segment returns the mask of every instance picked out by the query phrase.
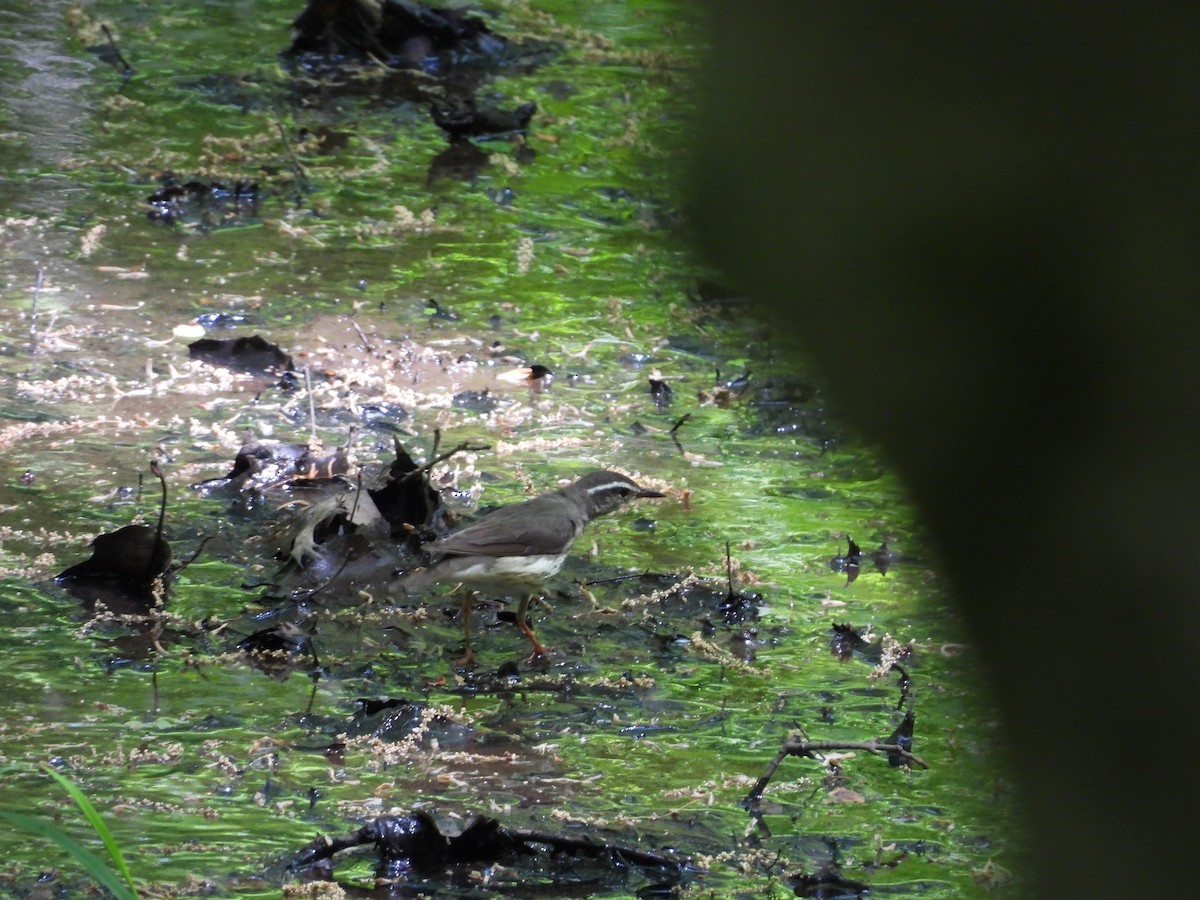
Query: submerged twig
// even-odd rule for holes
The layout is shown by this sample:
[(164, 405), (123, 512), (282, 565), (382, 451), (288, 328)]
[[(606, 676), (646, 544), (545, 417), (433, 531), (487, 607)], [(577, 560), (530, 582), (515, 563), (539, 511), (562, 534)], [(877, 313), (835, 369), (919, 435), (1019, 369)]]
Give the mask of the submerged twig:
[(689, 412), (676, 421), (669, 431), (669, 434), (673, 442), (681, 454), (685, 452), (677, 435), (678, 430), (686, 423), (687, 423), (693, 415)]
[(305, 387), (308, 401), (308, 405), (310, 429), (310, 446), (317, 446), (317, 438), (315, 412), (315, 402), (312, 390), (311, 372), (310, 367), (306, 365), (304, 368), (304, 373)]
[(30, 334), (32, 345), (32, 350), (36, 354), (38, 346), (39, 337), (38, 330), (38, 322), (40, 294), (44, 279), (44, 270), (39, 268), (36, 281), (34, 287), (31, 314)]
[(132, 67), (124, 57), (119, 48), (114, 36), (109, 28), (106, 24), (100, 24), (101, 29), (108, 41), (109, 50), (117, 62), (121, 65), (123, 78), (128, 81), (134, 71)]
[(184, 570), (198, 559), (202, 553), (206, 545), (213, 539), (213, 535), (207, 535), (202, 537), (193, 554), (186, 560), (179, 564), (175, 570), (176, 575)]
[(725, 550), (728, 591), (727, 600), (734, 600), (736, 596), (734, 585), (733, 568), (731, 554), (731, 542), (727, 540), (725, 543)]
[(627, 573), (602, 579), (577, 579), (575, 583), (582, 587), (613, 584), (631, 580), (637, 580), (648, 578), (659, 580), (666, 579), (678, 579), (683, 577), (675, 573), (652, 573), (648, 571)]
[(883, 753), (899, 758), (906, 764), (928, 769), (929, 765), (921, 758), (899, 744), (887, 739), (874, 739), (860, 742), (838, 741), (816, 741), (805, 738), (797, 732), (792, 732), (785, 740), (779, 751), (767, 767), (763, 775), (747, 794), (744, 803), (750, 804), (760, 799), (768, 783), (783, 760), (788, 756), (803, 756), (816, 759), (819, 752), (835, 750), (857, 750), (874, 754)]
[(357, 333), (362, 343), (363, 348), (368, 352), (372, 352), (373, 349), (365, 333), (356, 321), (351, 320), (351, 324)]
[(285, 149), (298, 176), (307, 181), (308, 177), (307, 173), (302, 163), (295, 152), (287, 132), (283, 124), (276, 115), (273, 115), (276, 126), (280, 134), (281, 140)]
[(587, 837), (575, 838), (536, 830), (516, 829), (507, 829), (508, 834), (523, 843), (535, 843), (547, 845), (557, 851), (582, 853), (594, 856), (605, 856), (622, 859), (637, 865), (679, 869), (682, 865), (680, 861), (667, 854), (644, 850), (605, 841), (596, 841)]
[(148, 558), (146, 576), (148, 581), (152, 581), (158, 575), (164, 571), (166, 567), (163, 563), (160, 550), (164, 543), (163, 535), (165, 522), (165, 513), (167, 505), (167, 486), (165, 477), (157, 461), (152, 459), (149, 464), (150, 471), (160, 482), (161, 492), (159, 516), (156, 530), (154, 547)]

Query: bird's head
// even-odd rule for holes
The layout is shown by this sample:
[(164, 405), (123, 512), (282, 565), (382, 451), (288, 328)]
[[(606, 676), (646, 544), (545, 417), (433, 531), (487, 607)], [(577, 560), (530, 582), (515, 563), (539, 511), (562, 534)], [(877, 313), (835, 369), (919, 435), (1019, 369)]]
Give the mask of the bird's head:
[(600, 470), (580, 478), (564, 489), (564, 493), (574, 497), (586, 512), (588, 520), (616, 510), (632, 499), (663, 497), (661, 492), (643, 488), (630, 478), (616, 472)]

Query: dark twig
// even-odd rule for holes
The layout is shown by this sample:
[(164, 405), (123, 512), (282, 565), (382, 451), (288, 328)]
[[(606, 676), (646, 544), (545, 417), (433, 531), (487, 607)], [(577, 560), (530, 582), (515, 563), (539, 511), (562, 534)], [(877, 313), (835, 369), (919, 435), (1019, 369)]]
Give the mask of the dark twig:
[(673, 442), (681, 454), (685, 452), (679, 440), (677, 433), (680, 428), (691, 419), (692, 414), (688, 413), (677, 420), (669, 431), (669, 434)]
[(174, 570), (176, 574), (184, 570), (198, 559), (205, 547), (213, 538), (213, 536), (203, 536), (194, 553), (189, 558), (178, 565)]
[(153, 548), (149, 556), (146, 576), (149, 583), (169, 565), (169, 560), (163, 561), (160, 551), (164, 543), (164, 536), (165, 515), (167, 504), (167, 484), (163, 473), (157, 461), (152, 458), (149, 464), (150, 472), (159, 480), (161, 488), (160, 508)]
[(132, 75), (134, 70), (122, 54), (116, 41), (111, 31), (106, 24), (101, 24), (101, 28), (105, 36), (109, 43), (109, 48), (116, 60), (121, 65), (123, 78), (127, 81)]
[(342, 574), (351, 562), (356, 559), (356, 555), (352, 553), (348, 553), (342, 561), (339, 567), (330, 575), (328, 579), (314, 587), (305, 591), (300, 591), (293, 595), (294, 599), (298, 602), (301, 599), (306, 600), (311, 600), (317, 595), (332, 585)]
[(362, 329), (356, 321), (351, 320), (351, 324), (357, 333), (361, 341), (363, 348), (368, 352), (373, 352), (373, 348), (368, 338)]
[(310, 446), (317, 446), (317, 437), (315, 413), (315, 399), (313, 394), (310, 368), (307, 364), (303, 369), (305, 387), (308, 403), (308, 411), (310, 427)]
[(574, 582), (581, 587), (614, 584), (629, 580), (639, 580), (644, 578), (681, 580), (683, 576), (673, 573), (663, 573), (657, 574), (647, 571), (637, 573), (629, 573), (602, 579), (590, 579), (584, 580), (578, 579)]
[(302, 179), (307, 180), (308, 176), (305, 168), (296, 154), (292, 146), (287, 130), (277, 116), (273, 116), (284, 147), (298, 176)]
[(39, 268), (34, 288), (32, 304), (30, 332), (33, 352), (36, 354), (38, 347), (38, 322), (40, 294), (44, 279), (44, 270)]
[(894, 743), (889, 743), (884, 739), (876, 739), (860, 742), (834, 741), (817, 741), (809, 740), (794, 733), (789, 735), (774, 758), (768, 765), (764, 773), (747, 795), (744, 802), (750, 804), (760, 799), (768, 783), (778, 767), (787, 756), (801, 756), (818, 759), (817, 753), (834, 750), (857, 750), (876, 754), (883, 753), (900, 757), (906, 764), (928, 769), (928, 763), (908, 750)]
[(736, 593), (734, 587), (733, 571), (731, 553), (731, 542), (727, 540), (725, 543), (725, 548), (727, 575), (728, 593), (727, 600), (732, 601), (736, 599)]
[(348, 521), (352, 524), (354, 523), (356, 514), (363, 491), (363, 471), (360, 467), (356, 474), (356, 486), (354, 499), (348, 517)]
[(668, 855), (611, 843), (596, 841), (586, 837), (582, 838), (567, 837), (537, 830), (506, 829), (511, 836), (522, 842), (548, 845), (558, 851), (603, 855), (617, 856), (636, 865), (674, 868), (678, 869), (682, 866), (678, 860)]
[(407, 481), (423, 474), (427, 474), (435, 465), (461, 452), (480, 452), (490, 449), (490, 444), (474, 444), (468, 441), (461, 442), (451, 449), (437, 456), (437, 451), (440, 440), (440, 428), (435, 433), (435, 440), (433, 450), (434, 455), (429, 461), (404, 475), (401, 481)]

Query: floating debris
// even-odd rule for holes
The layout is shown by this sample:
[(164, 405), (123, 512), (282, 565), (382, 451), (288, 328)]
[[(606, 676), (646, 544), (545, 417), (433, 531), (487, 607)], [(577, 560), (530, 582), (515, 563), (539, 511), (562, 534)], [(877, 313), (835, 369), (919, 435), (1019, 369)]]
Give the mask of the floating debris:
[(207, 230), (257, 219), (259, 215), (259, 191), (256, 183), (240, 179), (231, 188), (220, 182), (190, 181), (181, 185), (170, 183), (150, 195), (147, 200), (151, 208), (147, 217), (153, 222), (186, 226)]

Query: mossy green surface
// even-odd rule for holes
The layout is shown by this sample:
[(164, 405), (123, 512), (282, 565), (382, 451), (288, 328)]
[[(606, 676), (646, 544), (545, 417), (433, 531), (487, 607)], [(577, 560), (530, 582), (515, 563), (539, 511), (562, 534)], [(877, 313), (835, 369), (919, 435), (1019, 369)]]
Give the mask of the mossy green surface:
[[(736, 303), (701, 298), (709, 274), (688, 250), (677, 177), (688, 134), (694, 42), (685, 10), (669, 2), (497, 4), (496, 29), (563, 43), (562, 54), (532, 72), (498, 77), (485, 88), (504, 103), (538, 100), (527, 162), (507, 142), (488, 143), (494, 159), (469, 182), (427, 175), (446, 141), (421, 108), (390, 97), (380, 74), (362, 71), (335, 90), (280, 63), (297, 2), (143, 4), (30, 5), (23, 21), (71, 80), (54, 102), (81, 114), (59, 136), (24, 132), (16, 99), (32, 65), (0, 52), (0, 72), (11, 87), (0, 112), (19, 149), (1, 162), (5, 198), (0, 409), (0, 601), (6, 614), (0, 645), (8, 696), (0, 736), (4, 807), (53, 817), (79, 841), (88, 838), (37, 765), (55, 760), (105, 814), (136, 875), (167, 893), (278, 896), (285, 861), (317, 833), (349, 833), (368, 815), (424, 807), (451, 822), (479, 811), (517, 827), (590, 828), (612, 842), (667, 848), (708, 863), (689, 888), (699, 896), (789, 896), (788, 875), (817, 869), (836, 852), (848, 876), (917, 896), (983, 896), (976, 875), (1016, 847), (993, 711), (902, 486), (823, 402), (818, 375), (775, 359), (770, 332)], [(420, 617), (392, 610), (378, 583), (317, 603), (318, 680), (301, 666), (274, 679), (244, 663), (233, 646), (280, 607), (267, 533), (292, 498), (275, 493), (256, 505), (195, 495), (186, 485), (227, 472), (244, 428), (289, 443), (309, 440), (308, 400), (192, 368), (175, 327), (223, 310), (253, 317), (230, 335), (261, 333), (283, 346), (319, 382), (317, 436), (328, 447), (352, 440), (358, 462), (371, 471), (388, 461), (392, 433), (361, 425), (352, 437), (341, 411), (380, 399), (382, 371), (416, 399), (394, 426), (416, 451), (469, 438), (496, 446), (443, 467), (477, 503), (508, 503), (597, 465), (617, 465), (670, 488), (671, 497), (594, 523), (537, 626), (556, 657), (498, 693), (455, 670), (457, 599), (437, 594)], [(173, 583), (154, 621), (103, 621), (48, 579), (85, 555), (90, 536), (157, 515), (151, 485), (136, 489), (149, 457), (164, 459), (173, 492), (167, 527), (178, 560), (208, 546)], [(914, 644), (909, 703), (917, 712), (916, 750), (930, 769), (899, 769), (861, 752), (831, 770), (816, 759), (785, 759), (754, 823), (740, 802), (793, 727), (819, 739), (861, 741), (888, 735), (900, 719), (898, 677), (831, 654), (834, 621)], [(400, 754), (353, 740), (342, 758), (324, 752), (351, 724), (356, 698), (389, 696), (429, 704), (484, 735), (462, 749), (421, 743)], [(181, 179), (258, 182), (258, 214), (173, 227), (148, 220), (145, 200), (168, 171)], [(720, 595), (730, 541), (740, 590), (759, 592), (757, 621), (726, 624), (713, 608), (632, 580), (577, 589), (571, 581), (632, 573), (698, 574)], [(0, 888), (22, 896), (51, 862), (44, 847), (13, 836)], [(521, 636), (483, 611), (477, 648), (488, 671), (528, 652)], [(109, 22), (135, 71), (128, 83), (80, 44), (92, 23)], [(498, 386), (495, 375), (516, 361), (548, 364), (556, 379), (544, 394)], [(501, 403), (493, 415), (453, 406), (450, 394), (486, 387)], [(852, 536), (867, 553), (854, 583), (829, 566)], [(417, 384), (403, 361), (411, 347), (436, 350)], [(657, 408), (647, 386), (654, 369), (674, 388), (673, 403)], [(900, 557), (885, 577), (869, 561), (884, 540)], [(368, 882), (370, 865), (346, 861), (338, 872)], [(629, 895), (645, 883), (634, 876), (605, 895)]]

